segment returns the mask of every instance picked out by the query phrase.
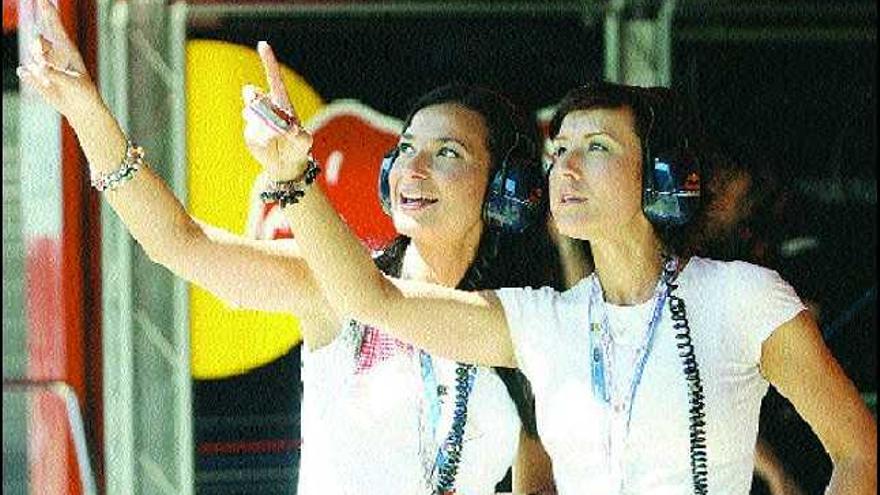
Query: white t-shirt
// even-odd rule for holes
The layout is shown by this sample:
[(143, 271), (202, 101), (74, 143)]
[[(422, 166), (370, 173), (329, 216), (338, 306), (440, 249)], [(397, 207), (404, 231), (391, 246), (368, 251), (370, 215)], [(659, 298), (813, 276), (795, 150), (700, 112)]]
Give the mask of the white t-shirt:
[[(743, 262), (724, 262), (694, 257), (679, 274), (675, 294), (685, 301), (692, 339), (704, 389), (708, 454), (709, 493), (744, 495), (750, 492), (760, 405), (769, 385), (759, 372), (762, 342), (780, 325), (795, 317), (804, 307), (792, 288), (771, 270)], [(502, 289), (497, 291), (505, 312), (519, 367), (530, 380), (535, 394), (538, 431), (551, 459), (560, 495), (621, 493), (609, 477), (610, 469), (606, 455), (608, 408), (592, 394), (589, 332), (591, 275), (563, 294), (548, 288)], [(688, 396), (683, 367), (667, 301), (633, 406), (631, 424), (623, 455), (623, 494), (690, 495), (694, 492), (690, 464)], [(640, 343), (651, 317), (653, 300), (629, 308), (606, 305), (611, 330), (624, 355)], [(629, 383), (633, 368), (631, 364), (612, 370)]]
[[(376, 494), (401, 495), (429, 495), (419, 450), (422, 409), (426, 403), (419, 352), (371, 328), (352, 322), (329, 344), (315, 351), (303, 350), (302, 451), (298, 494), (303, 495), (353, 495)], [(500, 378), (491, 368), (478, 368), (468, 405), (462, 453), (455, 484), (458, 494), (493, 495), (495, 486), (503, 478), (514, 459), (518, 447), (520, 423), (514, 404)], [(457, 363), (434, 356), (433, 360), (438, 385), (445, 388), (434, 446), (450, 432), (455, 400), (455, 375)], [(437, 447), (431, 450), (432, 460)]]

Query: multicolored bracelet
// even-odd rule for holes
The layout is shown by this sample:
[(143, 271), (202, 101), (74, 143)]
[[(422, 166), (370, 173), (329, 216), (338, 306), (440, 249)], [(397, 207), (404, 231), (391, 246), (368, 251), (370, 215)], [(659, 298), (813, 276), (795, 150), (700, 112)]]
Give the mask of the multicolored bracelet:
[(106, 174), (99, 173), (92, 170), (90, 175), (91, 185), (96, 189), (101, 192), (109, 190), (114, 190), (123, 183), (132, 179), (136, 173), (144, 165), (144, 151), (142, 147), (136, 145), (128, 140), (125, 155), (118, 169), (110, 173)]
[(300, 198), (305, 195), (305, 191), (315, 180), (321, 170), (317, 162), (313, 158), (309, 157), (306, 169), (301, 178), (287, 181), (269, 181), (266, 189), (260, 195), (261, 200), (265, 203), (278, 203), (283, 208), (289, 205), (298, 203)]

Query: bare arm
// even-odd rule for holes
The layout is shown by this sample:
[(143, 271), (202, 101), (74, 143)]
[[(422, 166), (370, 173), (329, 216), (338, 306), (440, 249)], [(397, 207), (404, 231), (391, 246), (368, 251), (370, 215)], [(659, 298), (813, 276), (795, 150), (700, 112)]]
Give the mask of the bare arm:
[(519, 448), (513, 469), (513, 480), (512, 487), (514, 495), (555, 495), (556, 491), (553, 477), (551, 461), (539, 439), (530, 437), (523, 429), (520, 434)]
[[(179, 276), (203, 287), (233, 306), (272, 311), (292, 312), (302, 316), (328, 317), (327, 306), (306, 265), (289, 243), (249, 240), (196, 222), (157, 175), (145, 166), (128, 182), (104, 195), (108, 202), (152, 260), (167, 267)], [(45, 0), (38, 0), (40, 16), (45, 20), (45, 36), (37, 40), (32, 49), (33, 63), (18, 70), (20, 77), (66, 118), (73, 128), (93, 171), (104, 175), (118, 169), (126, 148), (126, 138), (115, 119), (100, 97), (82, 62), (80, 55), (63, 30), (56, 10)]]
[(832, 460), (834, 468), (826, 493), (830, 495), (872, 495), (877, 493), (876, 457), (877, 447), (877, 435), (876, 424), (856, 389), (825, 345), (815, 321), (806, 310), (780, 327), (763, 343), (761, 362), (762, 373), (792, 404), (817, 435)]
[[(152, 261), (163, 265), (178, 276), (207, 290), (232, 307), (295, 314), (303, 318), (319, 317), (332, 318), (329, 308), (293, 240), (270, 241), (249, 239), (193, 219), (161, 179), (146, 166), (132, 180), (113, 191), (106, 191), (105, 198)], [(117, 167), (125, 147), (123, 135), (109, 111), (102, 103), (88, 118), (71, 122), (89, 161), (96, 170), (111, 170)], [(113, 146), (118, 150), (115, 161), (107, 151)]]
[[(290, 312), (302, 316), (308, 316), (322, 308), (323, 299), (305, 263), (299, 256), (292, 241), (257, 241), (234, 235), (224, 230), (198, 222), (192, 218), (162, 180), (146, 166), (129, 182), (115, 190), (105, 192), (105, 198), (149, 257), (184, 279), (205, 288), (231, 306), (277, 312)], [(123, 134), (105, 106), (97, 104), (88, 117), (71, 121), (92, 167), (100, 171), (111, 171), (117, 167), (126, 147)]]
[(776, 456), (766, 441), (759, 437), (756, 445), (755, 454), (755, 473), (766, 482), (771, 495), (803, 495), (802, 491), (797, 484), (785, 470), (782, 464)]

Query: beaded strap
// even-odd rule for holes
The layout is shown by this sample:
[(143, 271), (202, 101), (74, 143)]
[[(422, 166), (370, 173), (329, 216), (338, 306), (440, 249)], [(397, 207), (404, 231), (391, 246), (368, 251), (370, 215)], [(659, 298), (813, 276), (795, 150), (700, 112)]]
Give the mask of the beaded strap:
[(300, 179), (296, 179), (287, 181), (269, 181), (266, 189), (260, 195), (261, 200), (265, 203), (273, 203), (277, 202), (282, 208), (299, 202), (300, 198), (304, 196), (306, 188), (314, 182), (321, 170), (316, 161), (310, 157), (303, 175)]
[(132, 179), (136, 173), (144, 165), (144, 151), (142, 147), (136, 145), (128, 140), (125, 155), (118, 169), (110, 173), (106, 174), (99, 173), (92, 170), (90, 176), (91, 185), (99, 191), (114, 190), (123, 183)]
[(468, 401), (472, 390), (477, 369), (474, 365), (460, 363), (456, 369), (456, 396), (452, 427), (438, 454), (437, 493), (443, 495), (455, 493), (455, 482), (462, 455), (465, 425), (467, 421), (468, 411)]

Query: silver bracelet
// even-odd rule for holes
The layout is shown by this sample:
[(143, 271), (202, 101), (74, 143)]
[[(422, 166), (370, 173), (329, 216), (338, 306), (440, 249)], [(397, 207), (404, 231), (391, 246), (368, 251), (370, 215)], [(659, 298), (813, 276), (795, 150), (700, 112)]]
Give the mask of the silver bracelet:
[(144, 152), (142, 147), (136, 145), (128, 140), (125, 155), (118, 169), (108, 174), (102, 174), (91, 170), (91, 185), (96, 189), (101, 192), (109, 190), (114, 190), (123, 183), (132, 179), (136, 173), (143, 165)]

